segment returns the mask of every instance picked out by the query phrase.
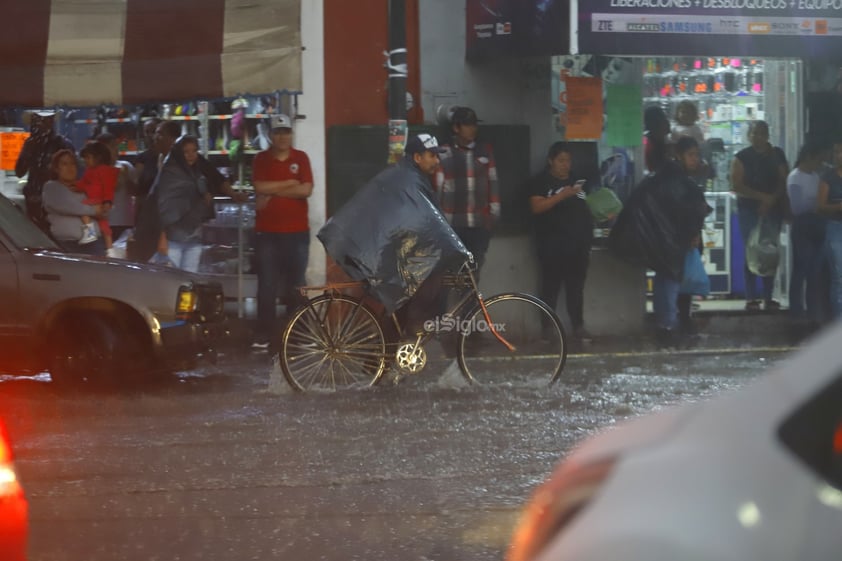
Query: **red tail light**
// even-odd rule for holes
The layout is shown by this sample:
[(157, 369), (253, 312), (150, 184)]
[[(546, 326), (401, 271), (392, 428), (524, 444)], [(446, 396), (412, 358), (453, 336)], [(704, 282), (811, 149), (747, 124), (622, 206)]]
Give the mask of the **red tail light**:
[(28, 534), (28, 505), (14, 467), (12, 450), (5, 426), (0, 420), (0, 557), (5, 561), (26, 561), (26, 550)]
[(7, 432), (4, 424), (0, 420), (0, 464), (4, 464), (8, 463), (12, 461), (12, 453)]
[(609, 476), (614, 465), (614, 460), (607, 460), (589, 465), (580, 465), (571, 462), (566, 464), (539, 487), (527, 505), (513, 538), (507, 561), (531, 561), (585, 508)]

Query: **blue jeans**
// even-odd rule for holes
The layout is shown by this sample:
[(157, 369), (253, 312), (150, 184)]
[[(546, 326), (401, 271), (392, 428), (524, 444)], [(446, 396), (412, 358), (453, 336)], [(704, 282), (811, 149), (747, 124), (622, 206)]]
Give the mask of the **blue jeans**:
[(830, 276), (830, 288), (831, 310), (834, 319), (842, 318), (842, 221), (838, 220), (829, 220), (826, 227), (826, 254), (829, 262)]
[(257, 289), (257, 310), (259, 336), (267, 338), (274, 334), (276, 317), (276, 301), (279, 291), (283, 287), (282, 303), (290, 310), (303, 302), (303, 297), (297, 292), (297, 288), (305, 284), (305, 275), (309, 257), (310, 232), (283, 233), (265, 232), (256, 232), (255, 239), (256, 260), (258, 284)]
[(790, 280), (789, 301), (790, 313), (797, 318), (805, 317), (816, 322), (821, 319), (821, 276), (824, 257), (824, 239), (816, 234), (822, 231), (821, 218), (813, 214), (796, 216), (793, 220), (791, 230), (791, 240), (793, 252), (793, 266)]
[[(750, 235), (759, 222), (759, 216), (756, 209), (749, 207), (738, 205), (738, 221), (744, 250), (747, 248)], [(757, 289), (757, 276), (749, 270), (746, 259), (744, 261), (745, 296), (747, 300), (758, 300)], [(772, 296), (774, 285), (774, 276), (760, 277), (762, 279), (763, 291), (762, 298), (767, 302), (772, 300)], [(779, 217), (775, 219), (780, 222)]]
[(667, 329), (676, 329), (678, 326), (678, 315), (677, 300), (680, 286), (680, 282), (666, 275), (660, 273), (656, 273), (653, 282), (653, 308), (656, 324), (658, 328)]
[(194, 273), (198, 272), (200, 262), (203, 248), (202, 244), (197, 242), (183, 242), (167, 241), (168, 255), (174, 266), (180, 269)]

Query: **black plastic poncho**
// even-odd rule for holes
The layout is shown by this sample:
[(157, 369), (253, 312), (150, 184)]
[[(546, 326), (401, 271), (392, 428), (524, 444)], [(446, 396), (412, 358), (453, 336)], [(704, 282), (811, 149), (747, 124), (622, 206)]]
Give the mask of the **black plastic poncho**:
[(328, 253), (352, 279), (367, 282), (371, 292), (391, 313), (409, 300), (423, 282), (434, 272), (446, 268), (457, 267), (467, 259), (468, 251), (432, 201), (429, 181), (415, 166), (405, 160), (380, 173), (354, 195), (324, 226), (317, 235)]
[(608, 243), (609, 248), (619, 257), (634, 264), (645, 266), (659, 273), (666, 274), (677, 280), (681, 280), (685, 257), (694, 237), (698, 235), (704, 223), (704, 218), (711, 210), (705, 200), (703, 191), (676, 165), (669, 164), (655, 174), (645, 177), (630, 196), (611, 231)]

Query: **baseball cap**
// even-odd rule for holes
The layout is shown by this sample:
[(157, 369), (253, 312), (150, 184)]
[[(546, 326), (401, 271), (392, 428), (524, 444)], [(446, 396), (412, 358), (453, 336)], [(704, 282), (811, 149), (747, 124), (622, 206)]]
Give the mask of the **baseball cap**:
[(270, 117), (270, 130), (283, 129), (292, 129), (291, 119), (287, 115), (283, 114), (275, 114)]
[(451, 117), (451, 125), (476, 124), (481, 121), (478, 119), (474, 110), (469, 107), (460, 106), (455, 108)]
[(438, 154), (444, 152), (444, 148), (439, 147), (437, 139), (433, 136), (427, 133), (423, 133), (410, 137), (407, 141), (405, 149), (405, 155), (411, 155), (428, 151)]

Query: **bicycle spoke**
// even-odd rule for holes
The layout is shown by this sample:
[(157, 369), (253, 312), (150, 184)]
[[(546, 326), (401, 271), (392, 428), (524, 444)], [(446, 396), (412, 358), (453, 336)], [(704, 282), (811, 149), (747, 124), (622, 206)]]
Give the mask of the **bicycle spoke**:
[(309, 302), (308, 306), (292, 318), (284, 334), (281, 353), (281, 366), (285, 376), (293, 387), (300, 390), (321, 388), (330, 390), (357, 385), (369, 385), (378, 382), (385, 368), (385, 339), (377, 319), (366, 307), (347, 297), (329, 295), (318, 297)]

